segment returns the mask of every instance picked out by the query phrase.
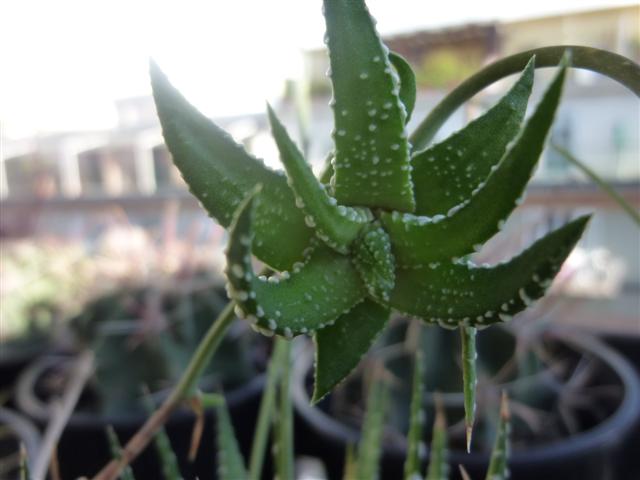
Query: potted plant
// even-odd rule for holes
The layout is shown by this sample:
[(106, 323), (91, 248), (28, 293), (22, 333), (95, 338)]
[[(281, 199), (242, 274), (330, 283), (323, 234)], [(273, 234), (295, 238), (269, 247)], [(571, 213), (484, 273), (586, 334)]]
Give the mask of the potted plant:
[[(399, 478), (407, 451), (406, 434), (409, 428), (409, 402), (414, 348), (420, 350), (425, 358), (423, 372), (427, 392), (424, 405), (428, 426), (434, 421), (433, 392), (438, 391), (451, 421), (448, 429), (454, 449), (450, 456), (451, 465), (464, 464), (473, 477), (479, 477), (488, 467), (493, 436), (494, 408), (501, 391), (508, 392), (512, 405), (510, 470), (515, 478), (601, 478), (608, 472), (615, 471), (630, 431), (637, 422), (640, 414), (635, 406), (640, 399), (640, 383), (628, 362), (616, 352), (587, 334), (556, 329), (541, 330), (537, 339), (528, 339), (525, 345), (514, 348), (515, 342), (524, 343), (511, 333), (494, 329), (479, 333), (478, 424), (471, 454), (464, 453), (464, 400), (460, 381), (460, 366), (454, 361), (459, 349), (455, 337), (434, 329), (425, 329), (420, 342), (402, 341), (382, 342), (360, 369), (326, 399), (315, 406), (309, 405), (312, 356), (307, 353), (296, 362), (293, 384), (294, 403), (301, 422), (296, 437), (304, 439), (300, 446), (302, 453), (322, 457), (333, 476), (342, 471), (345, 447), (359, 438), (359, 430), (365, 410), (362, 385), (366, 383), (366, 373), (377, 363), (383, 363), (390, 378), (387, 435), (382, 456), (382, 471), (386, 478)], [(497, 362), (490, 357), (498, 345), (503, 356)], [(430, 369), (436, 358), (438, 369)]]
[[(76, 351), (91, 349), (95, 356), (95, 373), (87, 385), (78, 407), (68, 423), (57, 449), (63, 477), (73, 477), (93, 472), (111, 456), (106, 434), (106, 427), (110, 425), (123, 440), (131, 436), (148, 416), (142, 401), (144, 387), (149, 388), (155, 403), (161, 402), (178, 376), (210, 321), (225, 307), (226, 297), (218, 276), (201, 270), (190, 278), (182, 277), (178, 286), (175, 277), (140, 287), (129, 286), (97, 298), (68, 323), (74, 334)], [(265, 367), (269, 345), (248, 333), (241, 323), (229, 334), (206, 369), (200, 383), (202, 387), (224, 389), (242, 439), (248, 439), (254, 409), (264, 381), (260, 371)], [(22, 410), (42, 426), (50, 419), (50, 399), (55, 398), (69, 381), (73, 356), (44, 356), (24, 371), (18, 384), (16, 401)], [(195, 416), (185, 409), (168, 422), (168, 433), (176, 447), (177, 456), (183, 467), (203, 472), (213, 469), (213, 457), (202, 455), (194, 466), (187, 461), (188, 445)], [(134, 466), (142, 471), (152, 471), (160, 465), (151, 453)], [(203, 451), (212, 442), (210, 415), (205, 424)]]
[[(560, 100), (566, 71), (570, 65), (599, 71), (640, 92), (639, 66), (615, 54), (583, 47), (549, 47), (509, 57), (490, 66), (461, 85), (438, 106), (410, 136), (405, 128), (415, 103), (415, 79), (406, 61), (384, 48), (364, 1), (326, 0), (324, 4), (334, 97), (335, 143), (326, 171), (318, 180), (271, 107), (267, 113), (286, 173), (271, 171), (186, 101), (154, 63), (151, 67), (152, 86), (165, 140), (176, 164), (193, 193), (212, 216), (229, 230), (226, 276), (231, 303), (213, 323), (189, 363), (178, 386), (116, 457), (95, 478), (113, 478), (140, 452), (176, 407), (189, 399), (205, 363), (232, 324), (234, 310), (264, 336), (314, 336), (316, 354), (313, 402), (318, 402), (350, 373), (387, 325), (393, 310), (416, 316), (427, 324), (456, 329), (460, 335), (465, 444), (470, 449), (474, 423), (477, 373), (475, 359), (477, 329), (508, 321), (543, 295), (587, 225), (589, 217), (579, 217), (539, 239), (514, 258), (494, 266), (475, 264), (469, 256), (503, 227), (503, 223), (518, 204), (542, 150)], [(437, 130), (461, 103), (492, 82), (517, 71), (522, 73), (506, 97), (487, 113), (441, 143), (428, 147)], [(535, 67), (558, 66), (556, 73), (531, 117), (523, 123)], [(265, 265), (263, 276), (253, 272), (252, 254)]]

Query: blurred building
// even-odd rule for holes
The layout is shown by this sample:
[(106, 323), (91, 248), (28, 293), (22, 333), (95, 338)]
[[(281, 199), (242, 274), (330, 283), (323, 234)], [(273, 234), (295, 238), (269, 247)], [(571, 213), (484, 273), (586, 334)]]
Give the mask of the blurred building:
[[(197, 203), (188, 193), (164, 146), (151, 97), (138, 97), (117, 102), (118, 127), (109, 131), (69, 132), (16, 141), (3, 141), (0, 165), (0, 195), (3, 199), (0, 234), (5, 236), (28, 235), (38, 231), (51, 231), (60, 234), (85, 217), (93, 216), (107, 205), (117, 205), (141, 223), (151, 223), (162, 202), (177, 201), (185, 211), (199, 212)], [(560, 44), (581, 44), (614, 51), (639, 62), (640, 58), (640, 6), (636, 5), (508, 22), (466, 25), (436, 30), (405, 33), (385, 39), (391, 49), (405, 56), (415, 68), (419, 87), (418, 99), (410, 128), (431, 109), (450, 88), (488, 62), (501, 56), (543, 45)], [(637, 98), (613, 82), (590, 72), (578, 71), (571, 75), (552, 135), (554, 141), (564, 146), (608, 180), (637, 208), (640, 204), (640, 114)], [(553, 151), (547, 150), (544, 155), (533, 187), (523, 208), (536, 214), (542, 223), (555, 225), (578, 211), (596, 210), (607, 214), (597, 216), (583, 245), (590, 247), (604, 245), (626, 263), (629, 283), (640, 285), (640, 232), (607, 197)], [(327, 105), (331, 92), (326, 73), (328, 62), (325, 50), (306, 52), (305, 61), (311, 106), (308, 110), (309, 154), (312, 163), (319, 164), (331, 147), (332, 114)], [(277, 154), (269, 139), (266, 117), (261, 115), (214, 119), (250, 149), (277, 165)], [(439, 138), (462, 126), (497, 100), (510, 82), (502, 82), (480, 95), (456, 113), (443, 128)], [(293, 126), (296, 108), (286, 97), (280, 106), (283, 118)], [(541, 72), (531, 103), (535, 105), (549, 72)]]

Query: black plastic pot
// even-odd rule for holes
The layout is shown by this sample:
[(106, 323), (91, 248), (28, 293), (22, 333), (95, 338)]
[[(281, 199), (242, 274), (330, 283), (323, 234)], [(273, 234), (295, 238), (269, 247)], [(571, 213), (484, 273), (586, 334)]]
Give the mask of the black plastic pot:
[(20, 455), (20, 449), (23, 445), (26, 451), (28, 465), (32, 465), (36, 455), (38, 453), (41, 439), (37, 429), (28, 419), (18, 413), (4, 407), (0, 407), (0, 426), (5, 431), (0, 439), (0, 458), (3, 468), (0, 472), (0, 478), (10, 479), (19, 477), (19, 464), (18, 459)]
[[(640, 456), (636, 453), (640, 445), (640, 422), (637, 423), (623, 449), (623, 456), (622, 461), (616, 466), (619, 478), (640, 479)], [(627, 359), (635, 369), (640, 377), (640, 330), (634, 334), (627, 334), (613, 333), (605, 335), (603, 339), (608, 345), (617, 351)]]
[[(621, 456), (630, 433), (640, 419), (640, 380), (633, 368), (623, 357), (600, 341), (588, 335), (562, 330), (551, 330), (545, 334), (545, 338), (600, 361), (615, 375), (624, 392), (611, 415), (604, 421), (587, 430), (555, 442), (511, 451), (510, 468), (514, 480), (545, 479), (580, 480), (612, 478), (627, 480), (625, 476), (613, 478), (614, 466), (622, 461)], [(325, 462), (330, 478), (340, 478), (346, 445), (357, 442), (359, 438), (358, 430), (333, 418), (329, 412), (331, 398), (326, 398), (314, 407), (310, 406), (309, 395), (311, 380), (310, 370), (313, 360), (312, 356), (304, 352), (295, 364), (293, 387), (294, 403), (298, 418), (298, 427), (296, 433), (298, 452), (319, 457)], [(401, 478), (406, 449), (405, 441), (397, 441), (398, 433), (386, 436), (381, 465), (382, 478)], [(453, 478), (457, 478), (458, 464), (463, 464), (474, 478), (483, 478), (488, 464), (488, 453), (466, 453), (459, 451), (451, 451), (449, 456)]]
[[(62, 478), (74, 478), (93, 475), (112, 458), (105, 432), (108, 425), (112, 426), (123, 444), (139, 429), (146, 419), (146, 415), (138, 411), (112, 415), (101, 415), (78, 408), (68, 422), (57, 448)], [(185, 478), (216, 479), (216, 455), (213, 414), (208, 411), (205, 417), (205, 427), (196, 461), (192, 464), (187, 460), (194, 420), (194, 414), (186, 410), (179, 410), (173, 414), (165, 427)], [(39, 381), (47, 371), (61, 367), (70, 357), (48, 356), (40, 359), (25, 370), (18, 381), (16, 392), (16, 402), (21, 411), (43, 428), (50, 419), (48, 404), (38, 394)], [(265, 376), (260, 374), (246, 384), (224, 393), (241, 448), (245, 451), (249, 451)], [(132, 465), (137, 479), (152, 479), (163, 478), (154, 446), (149, 446)], [(90, 394), (86, 391), (80, 401), (80, 407)], [(159, 403), (164, 395), (157, 395), (156, 399)]]
[(48, 341), (41, 339), (37, 339), (32, 341), (10, 342), (0, 343), (0, 390), (11, 389), (24, 368), (36, 358), (47, 351), (49, 347)]

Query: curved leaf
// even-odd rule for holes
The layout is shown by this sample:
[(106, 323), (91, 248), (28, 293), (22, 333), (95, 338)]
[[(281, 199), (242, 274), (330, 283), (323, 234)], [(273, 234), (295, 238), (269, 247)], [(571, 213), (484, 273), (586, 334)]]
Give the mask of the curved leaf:
[(536, 110), (497, 167), (485, 182), (477, 186), (471, 197), (452, 208), (444, 215), (429, 217), (385, 212), (381, 214), (380, 218), (391, 238), (398, 264), (404, 266), (427, 263), (469, 254), (500, 230), (502, 224), (519, 203), (543, 149), (547, 134), (550, 129), (561, 94), (566, 69), (563, 65), (547, 90)]
[(296, 203), (306, 214), (305, 221), (310, 228), (314, 228), (317, 236), (330, 246), (342, 253), (346, 253), (350, 244), (357, 236), (362, 227), (372, 219), (372, 215), (368, 209), (348, 207), (337, 205), (335, 198), (329, 196), (324, 185), (320, 183), (301, 153), (289, 136), (270, 106), (267, 107), (273, 135), (276, 141), (282, 161), (285, 167), (291, 187), (296, 195)]
[(357, 366), (361, 359), (368, 351), (387, 324), (389, 317), (389, 309), (365, 298), (364, 301), (339, 318), (334, 324), (315, 333), (316, 352), (315, 373), (315, 382), (312, 403), (318, 402), (337, 385), (346, 378), (351, 371)]
[(275, 333), (290, 338), (295, 335), (313, 332), (331, 324), (342, 314), (347, 312), (364, 298), (365, 291), (358, 274), (348, 258), (320, 245), (315, 248), (304, 264), (295, 265), (292, 273), (273, 274), (270, 278), (256, 276), (253, 271), (250, 248), (252, 237), (251, 227), (255, 192), (241, 204), (230, 227), (226, 272), (229, 294), (239, 307), (237, 313), (251, 322), (262, 334), (269, 335)]
[(589, 217), (583, 216), (546, 235), (520, 254), (509, 261), (492, 267), (477, 266), (470, 263), (454, 262), (435, 263), (418, 269), (397, 269), (396, 274), (396, 286), (388, 303), (399, 311), (418, 316), (428, 322), (436, 322), (445, 327), (454, 328), (460, 324), (481, 327), (501, 321), (506, 321), (542, 296), (586, 227)]
[(406, 113), (405, 123), (409, 122), (415, 106), (416, 98), (416, 83), (415, 74), (407, 61), (400, 55), (394, 52), (389, 52), (388, 56), (400, 79), (400, 86), (399, 97), (405, 107)]
[[(175, 163), (192, 192), (211, 216), (225, 227), (229, 225), (236, 207), (257, 184), (263, 184), (261, 196), (264, 201), (259, 202), (256, 214), (254, 252), (263, 262), (276, 269), (288, 269), (302, 257), (302, 253), (308, 246), (314, 232), (304, 224), (304, 215), (295, 205), (294, 196), (283, 175), (266, 168), (261, 161), (250, 155), (225, 132), (194, 108), (170, 83), (158, 66), (152, 62), (150, 68), (153, 93), (165, 140)], [(288, 248), (282, 249), (281, 232), (287, 232)]]
[(502, 158), (508, 145), (519, 132), (533, 84), (535, 59), (532, 57), (518, 80), (506, 95), (487, 112), (441, 142), (412, 156), (412, 176), (415, 194), (417, 215), (427, 215), (446, 214), (449, 210), (470, 197), (472, 193), (489, 175)]
[(410, 140), (415, 149), (421, 149), (427, 146), (440, 128), (457, 108), (474, 95), (495, 82), (507, 76), (521, 71), (532, 56), (536, 55), (536, 68), (553, 67), (558, 64), (567, 51), (571, 52), (572, 64), (573, 68), (585, 69), (593, 71), (609, 77), (631, 90), (636, 96), (640, 96), (640, 66), (629, 59), (617, 54), (608, 51), (590, 47), (571, 45), (560, 45), (533, 49), (506, 57), (495, 62), (468, 78), (445, 97), (429, 114), (412, 133)]
[(412, 212), (414, 204), (410, 172), (409, 150), (405, 126), (406, 114), (404, 105), (399, 98), (399, 80), (388, 59), (387, 50), (383, 45), (363, 0), (342, 1), (324, 0), (324, 6), (334, 99), (335, 139), (334, 182), (336, 200), (342, 204), (385, 208)]

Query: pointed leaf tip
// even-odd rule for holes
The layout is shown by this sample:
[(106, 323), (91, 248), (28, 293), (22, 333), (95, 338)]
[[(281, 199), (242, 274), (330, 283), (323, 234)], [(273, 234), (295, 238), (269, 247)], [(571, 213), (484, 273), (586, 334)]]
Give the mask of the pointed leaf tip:
[(314, 391), (311, 403), (315, 404), (319, 401), (348, 376), (351, 371), (357, 366), (361, 359), (365, 355), (387, 325), (390, 313), (389, 309), (367, 299), (351, 310), (338, 318), (334, 324), (318, 331), (315, 336), (316, 353)]
[[(246, 196), (256, 183), (262, 183), (265, 187), (261, 195), (266, 200), (257, 206), (255, 230), (256, 240), (255, 255), (271, 267), (281, 270), (289, 268), (302, 257), (302, 253), (309, 245), (313, 232), (305, 225), (303, 213), (296, 207), (293, 193), (286, 183), (285, 177), (265, 167), (262, 161), (251, 155), (227, 133), (191, 105), (170, 82), (154, 61), (150, 60), (150, 73), (154, 99), (166, 143), (175, 164), (191, 191), (210, 215), (227, 228), (238, 205)], [(287, 231), (287, 248), (282, 248), (282, 231)]]
[(442, 141), (413, 155), (411, 162), (413, 167), (412, 178), (415, 186), (416, 214), (432, 216), (438, 214), (445, 214), (452, 208), (469, 198), (474, 190), (485, 181), (495, 167), (501, 160), (508, 145), (518, 135), (526, 110), (533, 84), (535, 61), (533, 57), (508, 92), (488, 111)]
[(305, 213), (305, 223), (315, 231), (316, 235), (330, 247), (342, 253), (347, 253), (349, 245), (357, 236), (362, 227), (371, 220), (373, 216), (367, 208), (355, 208), (338, 205), (336, 200), (328, 194), (325, 186), (318, 181), (312, 170), (278, 118), (272, 108), (268, 104), (268, 114), (273, 136), (275, 140), (280, 153), (280, 157), (287, 174), (289, 184), (293, 190), (296, 200), (296, 204)]
[(493, 266), (485, 265), (479, 266), (467, 261), (449, 262), (434, 262), (420, 269), (396, 269), (396, 283), (389, 302), (391, 306), (402, 312), (418, 316), (430, 323), (437, 323), (448, 328), (456, 328), (462, 324), (481, 328), (494, 323), (506, 321), (544, 295), (548, 287), (582, 234), (591, 216), (583, 216), (551, 232), (534, 243), (517, 256), (506, 262)]
[[(498, 163), (490, 166), (490, 174), (486, 179), (474, 187), (469, 196), (453, 207), (448, 212), (431, 217), (408, 214), (401, 215), (385, 213), (380, 217), (394, 243), (394, 253), (400, 265), (426, 264), (436, 261), (441, 261), (473, 253), (475, 247), (481, 245), (498, 232), (501, 225), (521, 202), (527, 185), (530, 180), (541, 154), (559, 103), (563, 85), (565, 69), (561, 68), (549, 86), (534, 113)], [(455, 150), (448, 151), (452, 145), (448, 145), (443, 153), (447, 159), (456, 155)], [(530, 62), (530, 71), (532, 75), (533, 66)], [(525, 108), (527, 102), (520, 102)]]
[(463, 382), (465, 418), (466, 442), (467, 453), (470, 453), (476, 406), (476, 387), (477, 381), (476, 360), (477, 356), (476, 345), (476, 328), (462, 325), (460, 328), (462, 348), (462, 360)]

